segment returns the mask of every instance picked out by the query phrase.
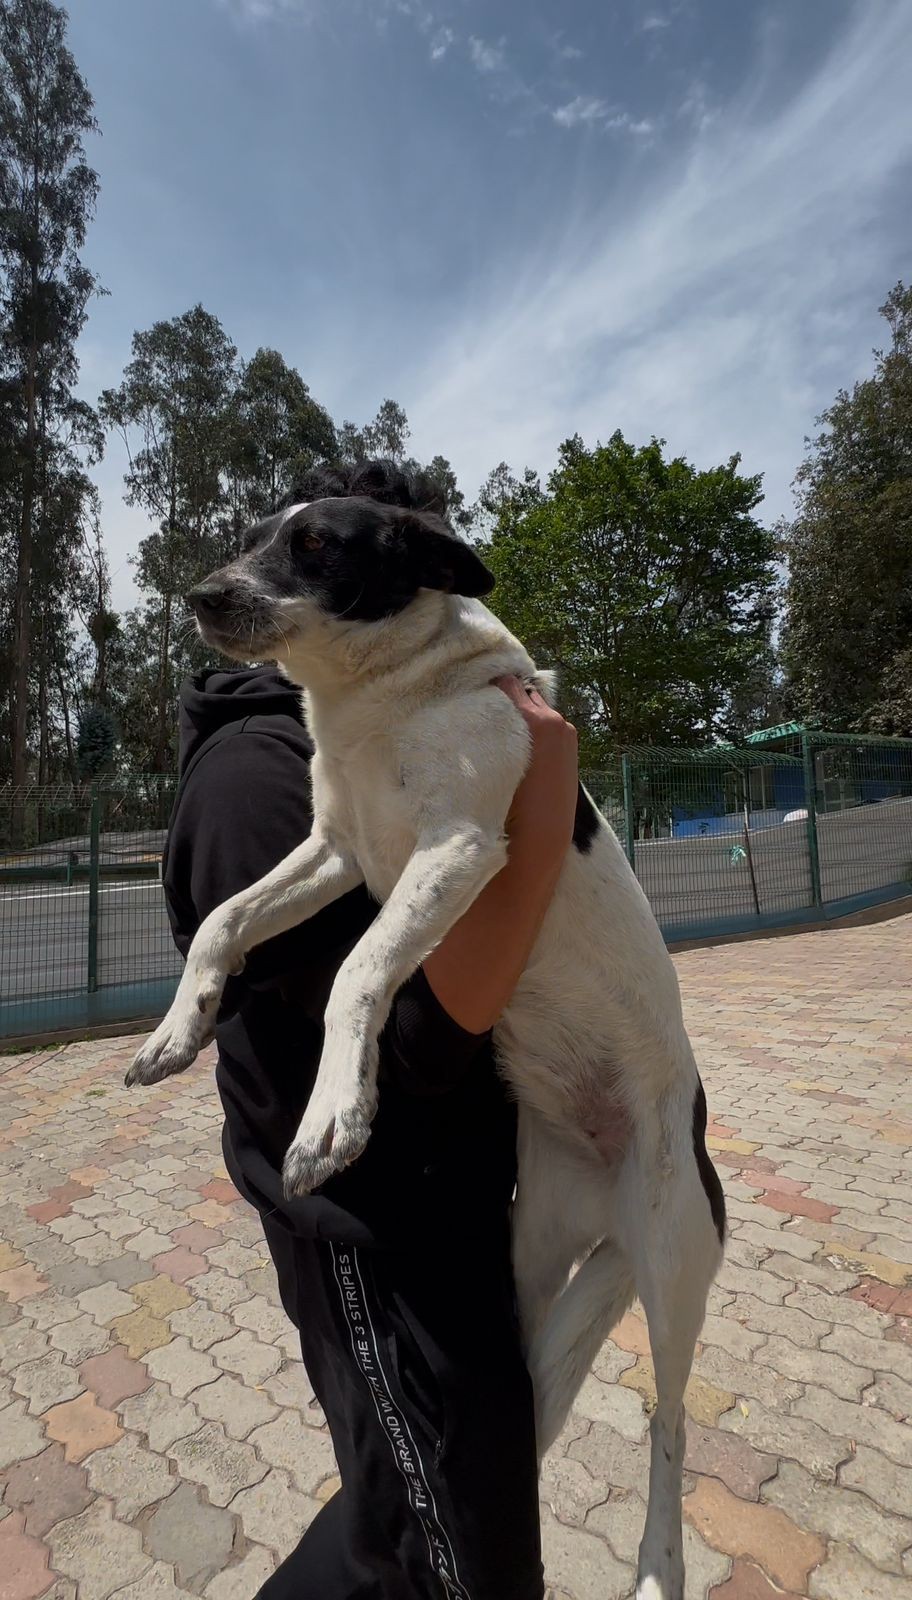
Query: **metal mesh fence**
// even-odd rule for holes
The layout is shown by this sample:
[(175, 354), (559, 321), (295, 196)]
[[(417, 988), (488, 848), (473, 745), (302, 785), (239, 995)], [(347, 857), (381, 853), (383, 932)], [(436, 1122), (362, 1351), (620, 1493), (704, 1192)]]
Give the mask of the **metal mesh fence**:
[[(679, 938), (761, 927), (816, 915), (833, 903), (845, 909), (912, 891), (912, 742), (805, 733), (782, 740), (780, 749), (630, 750), (615, 757), (603, 770), (583, 774), (585, 784), (618, 835), (666, 935)], [(170, 936), (160, 883), (160, 860), (175, 789), (174, 779), (137, 776), (90, 785), (0, 790), (0, 1040), (162, 1013), (181, 965)]]
[(0, 1039), (105, 1019), (124, 1004), (141, 1016), (144, 992), (154, 1010), (158, 999), (153, 986), (176, 976), (180, 963), (170, 935), (160, 883), (160, 862), (174, 790), (173, 781), (147, 778), (93, 785), (0, 789)]
[(912, 879), (912, 741), (886, 741), (815, 734), (813, 749), (821, 885), (823, 901), (838, 900)]
[(805, 817), (788, 819), (802, 796), (802, 762), (795, 757), (758, 752), (633, 751), (622, 759), (629, 770), (627, 811), (632, 813), (634, 867), (661, 926), (668, 932), (692, 933), (709, 924), (722, 928), (736, 921), (769, 919), (811, 905), (812, 895)]

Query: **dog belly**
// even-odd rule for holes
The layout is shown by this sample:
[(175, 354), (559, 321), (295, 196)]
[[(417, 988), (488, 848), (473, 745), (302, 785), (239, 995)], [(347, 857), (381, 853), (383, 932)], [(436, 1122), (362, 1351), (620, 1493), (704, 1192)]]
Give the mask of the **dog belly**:
[(591, 853), (571, 851), (533, 955), (495, 1034), (499, 1064), (519, 1099), (544, 1117), (553, 1128), (607, 1162), (624, 1146), (626, 1132), (660, 1103), (673, 1083), (696, 1072), (683, 1021), (676, 973), (650, 909), (612, 833), (600, 828)]

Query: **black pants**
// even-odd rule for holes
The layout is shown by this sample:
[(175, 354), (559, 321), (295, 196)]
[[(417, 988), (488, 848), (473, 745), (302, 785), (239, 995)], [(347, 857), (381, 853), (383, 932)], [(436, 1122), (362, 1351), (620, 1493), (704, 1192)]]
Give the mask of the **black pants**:
[(257, 1600), (541, 1600), (543, 1593), (531, 1384), (520, 1351), (514, 1305), (508, 1234), (477, 1244), (383, 1252), (295, 1236), (267, 1221), (266, 1232), (286, 1309), (300, 1330), (305, 1366), (330, 1428), (343, 1488), (322, 1509), (291, 1556), (263, 1587)]

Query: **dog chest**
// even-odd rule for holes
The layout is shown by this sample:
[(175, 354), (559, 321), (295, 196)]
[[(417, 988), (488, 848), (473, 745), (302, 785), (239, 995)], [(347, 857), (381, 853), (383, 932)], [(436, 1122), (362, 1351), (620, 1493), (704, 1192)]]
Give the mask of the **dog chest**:
[(413, 796), (402, 783), (399, 767), (388, 740), (378, 740), (362, 743), (349, 759), (317, 757), (314, 762), (313, 793), (315, 812), (328, 827), (355, 854), (369, 891), (380, 901), (387, 899), (415, 848), (417, 836)]

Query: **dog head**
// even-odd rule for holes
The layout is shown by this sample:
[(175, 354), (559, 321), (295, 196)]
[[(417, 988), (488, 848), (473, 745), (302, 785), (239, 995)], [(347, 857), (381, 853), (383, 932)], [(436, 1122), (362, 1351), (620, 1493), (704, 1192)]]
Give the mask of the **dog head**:
[(371, 624), (400, 614), (423, 588), (475, 598), (490, 592), (495, 581), (472, 548), (457, 536), (437, 513), (373, 497), (369, 478), (364, 493), (334, 493), (296, 502), (249, 529), (239, 557), (201, 582), (187, 596), (205, 640), (223, 653), (243, 660), (286, 653), (297, 643), (306, 644), (306, 635), (329, 622)]

